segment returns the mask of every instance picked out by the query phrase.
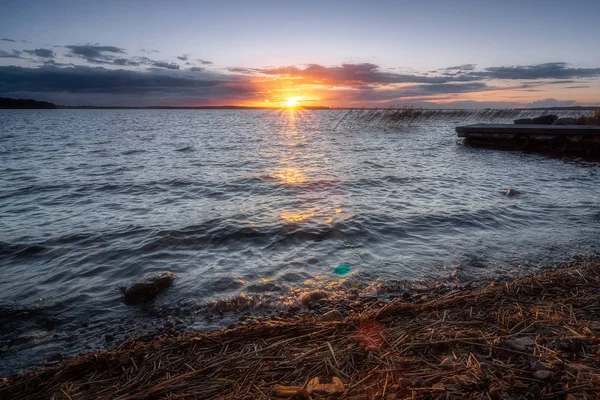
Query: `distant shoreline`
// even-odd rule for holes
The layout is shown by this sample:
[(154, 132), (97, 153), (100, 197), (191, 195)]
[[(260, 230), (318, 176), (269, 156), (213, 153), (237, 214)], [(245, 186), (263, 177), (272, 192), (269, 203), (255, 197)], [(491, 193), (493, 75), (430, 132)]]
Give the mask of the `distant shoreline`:
[[(146, 109), (151, 110), (157, 109), (174, 110), (270, 110), (275, 110), (286, 109), (284, 107), (235, 106), (231, 105), (203, 106), (95, 106), (91, 105), (81, 106), (74, 106), (58, 105), (54, 103), (29, 99), (17, 99), (0, 97), (0, 109), (75, 109), (124, 110), (142, 110)], [(298, 109), (303, 110), (376, 110), (401, 109), (407, 107), (337, 107), (315, 106), (299, 106)], [(554, 110), (558, 111), (563, 110), (581, 110), (583, 111), (599, 109), (600, 105), (596, 106), (549, 107), (546, 108), (542, 107), (529, 108), (525, 107), (511, 109), (518, 110), (543, 110), (547, 111)], [(455, 110), (455, 108), (443, 108), (430, 108), (432, 109)], [(428, 108), (416, 107), (413, 109), (430, 109)], [(492, 109), (488, 107), (481, 109)]]

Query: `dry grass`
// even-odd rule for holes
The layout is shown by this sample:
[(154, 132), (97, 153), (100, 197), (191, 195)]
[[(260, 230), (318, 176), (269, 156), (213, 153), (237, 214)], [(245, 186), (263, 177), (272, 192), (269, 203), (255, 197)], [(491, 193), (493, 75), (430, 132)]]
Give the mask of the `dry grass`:
[(59, 365), (9, 378), (0, 384), (0, 398), (21, 399), (156, 399), (160, 398), (215, 399), (271, 399), (276, 385), (294, 385), (305, 387), (315, 376), (328, 383), (336, 376), (344, 385), (344, 392), (320, 398), (315, 392), (300, 391), (294, 398), (401, 399), (597, 399), (600, 392), (600, 262), (587, 260), (577, 265), (551, 270), (502, 284), (490, 285), (471, 290), (458, 290), (406, 301), (399, 298), (379, 308), (364, 307), (345, 320), (328, 322), (313, 320), (268, 323), (205, 334), (186, 334), (179, 337), (162, 337), (150, 342), (129, 341), (113, 351), (90, 354), (66, 361)]

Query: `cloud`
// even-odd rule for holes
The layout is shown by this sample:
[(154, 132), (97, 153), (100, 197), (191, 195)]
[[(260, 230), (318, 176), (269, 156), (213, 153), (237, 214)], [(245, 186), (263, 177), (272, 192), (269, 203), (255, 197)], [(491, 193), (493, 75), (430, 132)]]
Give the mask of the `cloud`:
[(530, 81), (526, 81), (523, 83), (517, 86), (511, 88), (521, 89), (525, 89), (534, 88), (542, 86), (549, 85), (568, 84), (576, 82), (576, 80), (571, 79), (568, 79), (564, 80), (552, 80)]
[(567, 63), (563, 62), (555, 62), (524, 66), (513, 66), (489, 67), (480, 72), (471, 72), (468, 76), (484, 79), (528, 80), (535, 79), (567, 79), (593, 77), (600, 76), (600, 68), (569, 68)]
[(23, 50), (23, 53), (24, 52), (31, 55), (43, 58), (54, 58), (55, 54), (52, 50), (48, 49), (38, 48), (40, 49), (28, 50)]
[(451, 83), (435, 84), (421, 85), (417, 86), (419, 90), (422, 95), (429, 94), (435, 94), (462, 93), (466, 93), (487, 90), (490, 88), (483, 82), (470, 82), (468, 83)]
[[(341, 85), (382, 84), (405, 83), (437, 83), (464, 82), (480, 80), (480, 77), (458, 76), (429, 76), (413, 74), (401, 74), (381, 71), (378, 65), (367, 63), (362, 63), (360, 64), (343, 64), (339, 66), (328, 67), (317, 64), (310, 64), (304, 68), (299, 68), (295, 66), (249, 70), (249, 72), (257, 72), (268, 75), (286, 76), (297, 80), (304, 83), (317, 83)], [(236, 72), (243, 72), (239, 68)]]
[(158, 50), (152, 49), (148, 49), (140, 48), (139, 51), (146, 54), (159, 53), (161, 52)]
[(549, 79), (558, 80), (564, 83), (572, 79), (594, 77), (600, 76), (600, 68), (572, 68), (563, 62), (555, 62), (525, 66), (516, 66), (488, 67), (481, 71), (475, 71), (476, 64), (466, 64), (444, 68), (445, 73), (440, 75), (406, 74), (382, 71), (377, 65), (369, 63), (353, 64), (345, 64), (329, 67), (317, 64), (310, 64), (302, 68), (294, 66), (255, 69), (241, 68), (228, 68), (230, 72), (252, 75), (257, 74), (286, 77), (298, 83), (354, 86), (369, 85), (381, 85), (407, 83), (440, 84), (483, 81), (495, 79), (504, 80), (532, 80)]
[(17, 50), (12, 50), (12, 52), (10, 53), (6, 51), (0, 50), (0, 58), (14, 58), (19, 59), (24, 57), (21, 57), (22, 52), (21, 52)]
[(132, 105), (190, 104), (238, 104), (256, 96), (260, 91), (258, 87), (248, 80), (237, 77), (206, 71), (191, 73), (186, 71), (153, 69), (149, 71), (141, 71), (85, 66), (60, 67), (49, 65), (36, 68), (29, 68), (17, 66), (0, 66), (0, 97), (16, 97), (24, 95), (51, 101), (62, 101), (66, 104), (90, 104), (99, 104)]
[(85, 45), (70, 45), (64, 46), (71, 51), (71, 55), (82, 58), (91, 63), (102, 64), (112, 63), (116, 56), (125, 53), (124, 49), (114, 46), (104, 46), (87, 44)]
[(564, 107), (573, 106), (578, 103), (574, 100), (558, 100), (554, 98), (545, 98), (547, 99), (538, 100), (530, 103), (525, 106), (531, 108), (538, 108), (559, 107)]
[(443, 70), (450, 71), (456, 70), (461, 71), (471, 71), (475, 69), (476, 68), (476, 64), (463, 64), (461, 65), (443, 68), (445, 69)]
[(422, 84), (399, 87), (385, 88), (364, 88), (360, 90), (349, 89), (337, 94), (346, 101), (361, 104), (364, 102), (378, 102), (376, 103), (399, 101), (415, 98), (428, 98), (443, 95), (447, 95), (467, 93), (489, 90), (491, 89), (485, 83), (479, 82), (471, 82), (467, 83), (431, 84)]
[(3, 41), (16, 43), (16, 40), (11, 39), (7, 38), (0, 38), (0, 41)]
[(179, 70), (180, 68), (180, 66), (179, 65), (175, 63), (171, 63), (162, 61), (156, 61), (152, 63), (152, 66), (159, 68), (163, 68), (173, 70)]
[[(0, 67), (0, 95), (28, 93), (30, 97), (79, 105), (85, 100), (89, 104), (142, 105), (183, 104), (246, 104), (251, 101), (261, 102), (266, 98), (277, 98), (292, 89), (311, 94), (312, 99), (324, 104), (331, 102), (348, 105), (384, 105), (404, 103), (465, 101), (477, 92), (492, 91), (503, 91), (507, 94), (532, 96), (531, 92), (546, 92), (538, 97), (552, 97), (551, 85), (576, 85), (590, 82), (590, 77), (600, 76), (600, 68), (574, 68), (563, 62), (530, 65), (477, 68), (475, 64), (463, 64), (440, 69), (430, 73), (384, 69), (373, 63), (348, 63), (330, 66), (315, 64), (254, 68), (232, 67), (224, 70), (202, 67), (213, 62), (192, 58), (186, 53), (176, 58), (182, 62), (158, 61), (142, 55), (130, 56), (121, 47), (87, 44), (63, 46), (62, 51), (77, 65), (56, 63), (53, 58), (63, 53), (57, 49), (45, 49), (0, 51), (0, 58), (25, 58), (28, 65), (37, 64), (36, 68), (11, 66)], [(14, 64), (18, 62), (9, 60), (3, 62)]]
[(113, 59), (113, 64), (121, 66), (138, 66), (141, 64), (140, 63), (124, 58)]
[(71, 63), (59, 63), (52, 59), (48, 59), (43, 62), (43, 66), (56, 66), (58, 67), (69, 66), (73, 67), (75, 65)]
[(227, 71), (235, 73), (239, 73), (249, 75), (256, 74), (257, 72), (257, 70), (255, 69), (239, 67), (230, 67), (226, 69), (228, 70)]
[(193, 88), (217, 86), (226, 82), (224, 77), (220, 75), (205, 74), (199, 77), (192, 77), (179, 73), (175, 74), (147, 71), (115, 70), (98, 67), (77, 66), (68, 68), (47, 67), (31, 68), (12, 66), (0, 67), (0, 91), (4, 92), (11, 91), (37, 91), (41, 92), (56, 91), (67, 91), (75, 93), (91, 92), (98, 93), (114, 92), (143, 93), (154, 91), (160, 91), (184, 88)]

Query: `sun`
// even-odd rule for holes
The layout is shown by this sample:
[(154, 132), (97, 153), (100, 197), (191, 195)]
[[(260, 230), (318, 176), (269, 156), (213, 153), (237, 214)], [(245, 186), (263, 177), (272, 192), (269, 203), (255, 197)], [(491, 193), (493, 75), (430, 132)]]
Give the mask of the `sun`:
[(289, 99), (288, 97), (285, 103), (285, 106), (289, 108), (293, 108), (298, 106), (299, 104), (299, 100), (301, 100), (297, 97), (290, 97)]

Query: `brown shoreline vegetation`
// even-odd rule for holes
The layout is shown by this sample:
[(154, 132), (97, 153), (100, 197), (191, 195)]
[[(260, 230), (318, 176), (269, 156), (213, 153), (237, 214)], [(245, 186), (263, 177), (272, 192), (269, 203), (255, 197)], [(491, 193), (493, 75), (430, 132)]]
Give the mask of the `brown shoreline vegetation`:
[(264, 399), (288, 398), (303, 399), (598, 399), (600, 391), (600, 261), (587, 259), (576, 264), (547, 270), (499, 284), (487, 284), (475, 289), (459, 289), (424, 297), (398, 298), (382, 306), (367, 306), (345, 318), (331, 311), (330, 318), (319, 317), (288, 321), (272, 321), (209, 333), (188, 333), (146, 341), (129, 340), (114, 350), (75, 357), (56, 365), (4, 379), (0, 384), (0, 399)]

